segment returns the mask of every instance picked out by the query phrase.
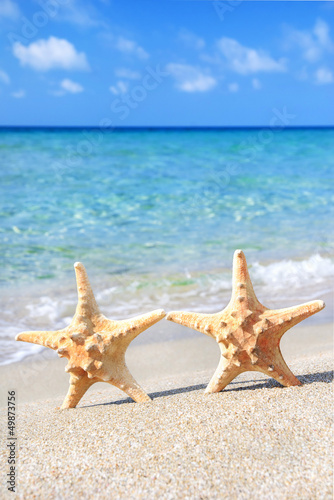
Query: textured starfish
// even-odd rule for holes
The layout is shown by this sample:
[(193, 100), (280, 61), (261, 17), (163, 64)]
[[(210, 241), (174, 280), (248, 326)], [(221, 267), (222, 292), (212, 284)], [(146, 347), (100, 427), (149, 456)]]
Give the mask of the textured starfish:
[(193, 312), (171, 312), (167, 315), (167, 319), (194, 329), (214, 338), (218, 342), (222, 355), (218, 366), (205, 392), (212, 393), (221, 391), (239, 374), (246, 371), (259, 371), (272, 377), (284, 386), (301, 385), (300, 381), (295, 377), (286, 364), (282, 356), (279, 345), (283, 334), (289, 329), (301, 321), (324, 308), (324, 302), (319, 300), (288, 308), (276, 310), (267, 309), (258, 300), (254, 292), (248, 271), (245, 256), (241, 250), (237, 250), (234, 254), (233, 269), (233, 286), (231, 300), (224, 310), (215, 314), (201, 314)]
[(135, 401), (140, 402), (149, 401), (150, 397), (146, 394), (133, 378), (125, 363), (125, 353), (130, 342), (142, 332), (164, 317), (166, 313), (161, 309), (126, 320), (108, 320), (99, 310), (84, 267), (81, 263), (74, 264), (76, 276), (78, 293), (78, 303), (75, 314), (69, 326), (61, 330), (55, 331), (42, 331), (22, 332), (16, 336), (16, 340), (35, 343), (57, 350), (59, 357), (66, 357), (69, 361), (65, 369), (70, 375), (70, 388), (61, 408), (74, 408), (92, 384), (102, 381), (107, 382), (121, 389)]

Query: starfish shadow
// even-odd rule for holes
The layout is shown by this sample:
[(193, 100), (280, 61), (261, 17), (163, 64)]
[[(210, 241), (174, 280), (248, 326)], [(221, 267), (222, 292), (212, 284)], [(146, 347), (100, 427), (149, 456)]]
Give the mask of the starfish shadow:
[[(235, 384), (235, 385), (244, 384), (253, 384), (245, 386), (231, 388), (227, 388), (221, 393), (227, 392), (262, 389), (266, 388), (269, 389), (274, 388), (284, 389), (286, 388), (272, 378), (265, 380), (256, 380), (234, 381), (229, 384), (229, 386)], [(324, 372), (318, 372), (310, 374), (300, 375), (299, 380), (305, 385), (318, 382), (327, 383), (331, 383), (333, 380), (334, 371), (326, 371)], [(151, 393), (149, 394), (152, 399), (163, 397), (205, 389), (208, 384), (199, 384), (197, 385), (189, 386)], [(109, 402), (86, 405), (81, 406), (81, 408), (89, 408), (97, 406), (124, 405), (123, 404), (135, 403), (130, 397), (118, 400)]]
[[(205, 383), (203, 384), (198, 384), (196, 385), (183, 387), (162, 391), (151, 393), (148, 394), (152, 399), (152, 400), (160, 397), (164, 397), (188, 392), (192, 392), (198, 390), (202, 390), (206, 388), (207, 384)], [(81, 406), (81, 408), (85, 408), (97, 406), (110, 405), (119, 405), (127, 403), (135, 403), (131, 398), (125, 398), (123, 399), (104, 403), (100, 403), (94, 404)], [(230, 384), (243, 383), (248, 383), (251, 381), (240, 381), (238, 382), (234, 381)], [(250, 382), (255, 382), (254, 380)]]
[[(153, 393), (149, 393), (149, 395), (153, 400), (160, 397), (164, 397), (177, 394), (194, 391), (198, 390), (205, 389), (206, 384), (201, 384), (197, 385), (172, 389)], [(104, 403), (100, 403), (89, 405), (81, 406), (81, 408), (86, 408), (96, 406), (120, 405), (127, 403), (136, 403), (130, 398), (127, 398), (119, 400)]]
[[(262, 389), (266, 388), (269, 389), (274, 388), (285, 389), (285, 387), (280, 384), (275, 380), (271, 378), (266, 379), (268, 380), (254, 381), (243, 381), (246, 383), (256, 382), (255, 384), (246, 386), (246, 387), (227, 388), (222, 392), (228, 392), (250, 390)], [(297, 376), (304, 386), (305, 385), (311, 384), (316, 382), (331, 383), (333, 380), (334, 371), (328, 371), (324, 372), (319, 372)], [(235, 382), (238, 384), (239, 382)]]

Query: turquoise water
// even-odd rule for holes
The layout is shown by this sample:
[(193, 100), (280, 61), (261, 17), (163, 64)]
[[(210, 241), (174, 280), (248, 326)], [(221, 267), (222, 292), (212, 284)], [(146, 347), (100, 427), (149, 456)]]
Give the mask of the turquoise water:
[[(280, 298), (288, 283), (287, 299), (297, 299), (302, 285), (317, 286), (316, 291), (327, 294), (333, 270), (333, 223), (334, 129), (278, 130), (274, 132), (257, 130), (148, 130), (99, 132), (95, 130), (17, 130), (1, 129), (0, 134), (0, 172), (1, 178), (0, 225), (1, 293), (6, 309), (1, 320), (3, 335), (8, 340), (23, 327), (32, 327), (40, 321), (47, 328), (59, 326), (72, 314), (71, 308), (75, 301), (73, 263), (78, 260), (84, 263), (107, 310), (112, 300), (114, 316), (138, 312), (142, 306), (183, 306), (182, 300), (199, 309), (205, 300), (210, 308), (214, 299), (221, 303), (229, 295), (230, 269), (233, 252), (236, 248), (242, 248), (253, 267), (255, 280), (264, 292), (271, 283)], [(13, 290), (25, 297), (21, 308), (10, 298)], [(45, 314), (45, 303), (41, 305), (41, 293), (50, 300), (50, 314)], [(57, 296), (57, 314), (51, 311)]]

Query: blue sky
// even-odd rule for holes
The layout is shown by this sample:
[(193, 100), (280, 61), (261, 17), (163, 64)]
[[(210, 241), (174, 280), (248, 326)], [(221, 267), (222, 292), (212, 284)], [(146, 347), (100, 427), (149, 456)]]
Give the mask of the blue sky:
[(334, 2), (281, 2), (158, 0), (0, 0), (0, 125), (50, 125), (99, 126), (103, 124), (119, 126), (269, 126), (274, 115), (283, 114), (290, 126), (307, 125), (333, 125), (334, 103)]

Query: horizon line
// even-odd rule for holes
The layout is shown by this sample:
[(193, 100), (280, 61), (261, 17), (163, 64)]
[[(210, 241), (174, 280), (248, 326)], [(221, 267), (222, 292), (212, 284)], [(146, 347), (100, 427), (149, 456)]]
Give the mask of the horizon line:
[(109, 131), (142, 130), (222, 130), (245, 129), (243, 130), (256, 129), (284, 130), (303, 129), (330, 129), (334, 128), (334, 124), (332, 125), (303, 125), (274, 127), (266, 125), (217, 125), (219, 126), (211, 125), (207, 126), (201, 125), (166, 125), (168, 126), (160, 125), (118, 126), (105, 127), (96, 125), (0, 125), (0, 130), (7, 129), (48, 129), (71, 130), (69, 129), (77, 130), (84, 129)]

